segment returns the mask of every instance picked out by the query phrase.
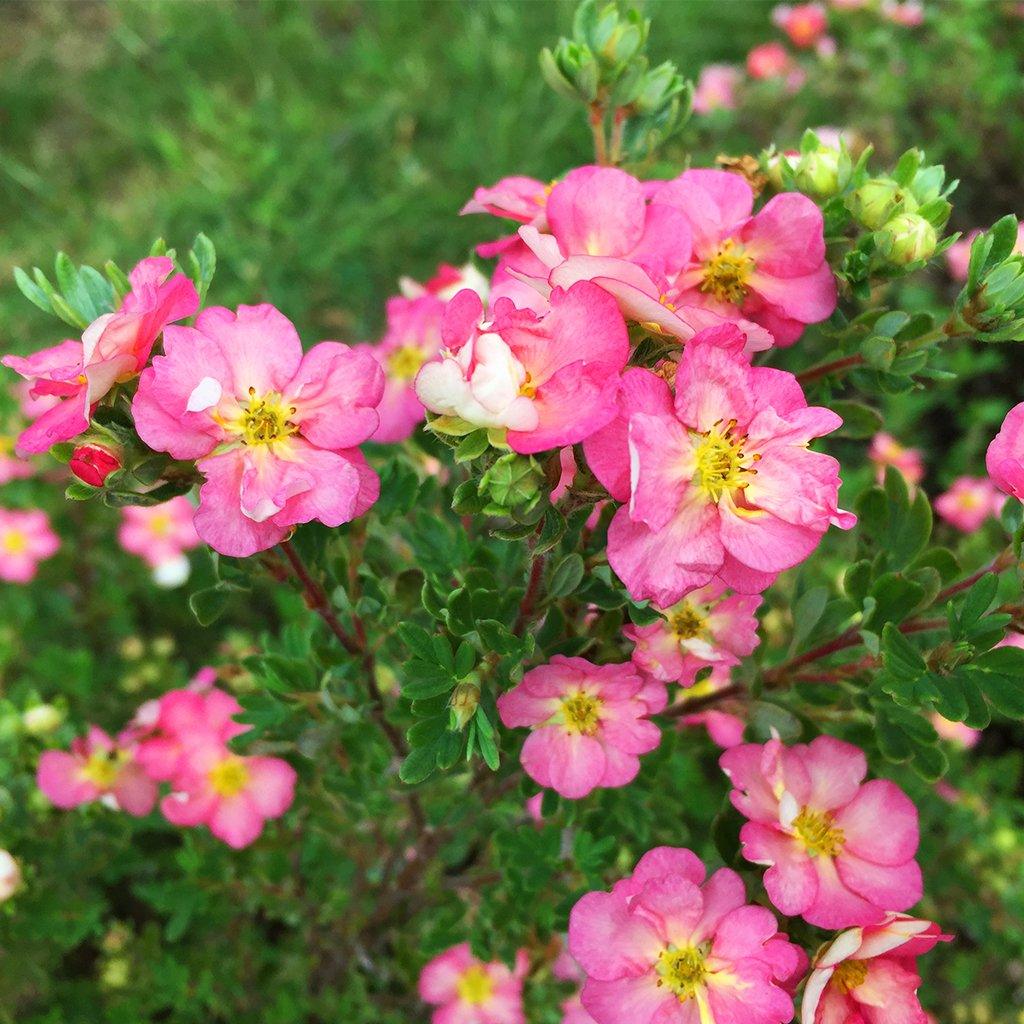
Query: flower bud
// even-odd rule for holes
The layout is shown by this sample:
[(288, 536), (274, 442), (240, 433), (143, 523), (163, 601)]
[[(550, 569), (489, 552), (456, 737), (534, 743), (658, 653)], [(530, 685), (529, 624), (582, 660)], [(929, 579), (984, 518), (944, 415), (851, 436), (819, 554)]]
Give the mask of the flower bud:
[(38, 704), (26, 710), (22, 716), (22, 724), (24, 729), (28, 734), (36, 736), (43, 736), (54, 732), (63, 721), (64, 715), (58, 708), (51, 704)]
[(836, 194), (845, 184), (840, 177), (840, 151), (827, 147), (823, 147), (815, 151), (805, 154), (798, 164), (795, 175), (796, 186), (802, 191), (818, 197), (826, 197)]
[(69, 464), (71, 471), (77, 478), (94, 487), (101, 487), (108, 475), (121, 467), (121, 462), (117, 455), (110, 449), (97, 444), (87, 443), (76, 447), (73, 452)]
[(879, 252), (888, 260), (896, 264), (904, 265), (928, 259), (934, 252), (937, 245), (937, 232), (931, 223), (924, 218), (914, 213), (904, 213), (893, 218), (876, 234), (876, 241)]
[(879, 178), (870, 180), (853, 192), (847, 200), (847, 207), (854, 218), (868, 229), (877, 230), (889, 221), (899, 209), (916, 209), (916, 201), (893, 180)]
[(473, 717), (479, 704), (480, 694), (480, 688), (476, 683), (467, 681), (458, 684), (455, 688), (450, 699), (449, 704), (456, 727), (461, 732)]
[(479, 493), (490, 500), (484, 511), (489, 514), (498, 515), (508, 515), (514, 512), (524, 514), (534, 507), (541, 498), (544, 475), (542, 469), (533, 458), (512, 453), (500, 457), (480, 478)]

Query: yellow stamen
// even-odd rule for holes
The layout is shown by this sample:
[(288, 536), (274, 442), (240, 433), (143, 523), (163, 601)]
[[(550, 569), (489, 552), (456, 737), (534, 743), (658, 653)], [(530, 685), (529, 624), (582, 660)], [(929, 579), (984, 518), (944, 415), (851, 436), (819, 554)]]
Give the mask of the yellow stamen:
[(164, 537), (169, 533), (172, 523), (171, 517), (165, 512), (159, 512), (151, 517), (149, 521), (149, 528), (152, 535), (158, 538)]
[(531, 375), (527, 373), (524, 381), (519, 390), (519, 395), (532, 399), (535, 397), (538, 385), (533, 382)]
[(837, 965), (832, 977), (832, 983), (842, 994), (847, 994), (865, 982), (868, 971), (868, 966), (866, 962), (861, 960), (848, 960)]
[(712, 295), (720, 301), (741, 304), (746, 297), (748, 289), (746, 282), (755, 267), (754, 260), (737, 247), (734, 239), (727, 239), (720, 244), (715, 254), (704, 265), (704, 277), (699, 287), (702, 292)]
[(10, 530), (0, 535), (0, 546), (5, 553), (14, 555), (24, 553), (28, 548), (28, 538), (24, 533), (18, 530)]
[(708, 616), (702, 614), (694, 605), (689, 602), (683, 601), (669, 617), (669, 626), (680, 641), (691, 639), (699, 635), (703, 630)]
[(760, 455), (746, 456), (743, 447), (747, 439), (745, 435), (737, 436), (732, 435), (737, 423), (733, 420), (728, 423), (723, 432), (718, 424), (702, 434), (703, 440), (697, 448), (695, 481), (709, 499), (717, 503), (725, 491), (732, 491), (746, 486), (749, 481), (748, 476), (757, 472), (747, 465), (748, 461), (759, 461)]
[(603, 702), (598, 698), (588, 694), (581, 690), (570, 696), (563, 699), (561, 710), (565, 726), (571, 731), (585, 735), (593, 735), (597, 730), (600, 720), (600, 714)]
[(817, 811), (804, 807), (793, 821), (792, 826), (797, 836), (801, 840), (810, 856), (825, 856), (834, 857), (839, 853), (845, 842), (843, 831), (834, 825), (833, 817), (829, 812)]
[(690, 946), (680, 947), (670, 946), (659, 955), (655, 968), (659, 976), (658, 987), (665, 986), (676, 995), (680, 1003), (694, 997), (697, 991), (703, 984), (708, 973), (704, 955), (698, 947)]
[(474, 964), (467, 969), (459, 979), (456, 986), (459, 997), (462, 1001), (471, 1005), (481, 1005), (489, 1001), (493, 995), (494, 983), (491, 977), (482, 966)]
[(243, 443), (249, 445), (271, 444), (295, 433), (299, 428), (288, 419), (296, 412), (294, 407), (284, 405), (282, 398), (278, 393), (272, 392), (260, 397), (256, 395), (255, 389), (250, 387), (248, 404), (235, 425), (235, 429), (241, 434)]
[(100, 790), (109, 790), (116, 782), (126, 757), (123, 752), (113, 749), (108, 751), (98, 751), (90, 755), (85, 764), (80, 770), (80, 776)]
[(236, 755), (231, 755), (214, 766), (209, 772), (208, 777), (210, 785), (217, 794), (223, 797), (234, 797), (245, 788), (249, 780), (249, 772), (243, 759)]
[(416, 376), (424, 361), (424, 353), (418, 348), (412, 345), (403, 345), (390, 354), (387, 361), (390, 375), (395, 378), (402, 381), (410, 381)]

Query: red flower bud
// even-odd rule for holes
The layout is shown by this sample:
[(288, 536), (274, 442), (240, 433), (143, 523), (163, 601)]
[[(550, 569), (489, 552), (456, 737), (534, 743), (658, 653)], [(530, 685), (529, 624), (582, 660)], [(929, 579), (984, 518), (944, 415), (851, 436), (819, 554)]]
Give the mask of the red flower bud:
[(69, 463), (72, 473), (82, 481), (94, 487), (101, 487), (108, 475), (121, 467), (121, 462), (115, 453), (105, 447), (94, 444), (84, 444), (75, 448)]

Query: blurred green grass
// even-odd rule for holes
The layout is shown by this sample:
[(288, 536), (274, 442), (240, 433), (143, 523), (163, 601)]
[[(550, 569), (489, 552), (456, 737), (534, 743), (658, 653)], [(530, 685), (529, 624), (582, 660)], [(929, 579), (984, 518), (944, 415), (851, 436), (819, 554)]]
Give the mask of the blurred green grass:
[[(202, 229), (215, 240), (221, 261), (214, 302), (273, 301), (294, 318), (306, 335), (361, 339), (380, 327), (383, 302), (400, 274), (428, 275), (439, 260), (460, 261), (493, 227), (456, 213), (475, 186), (511, 172), (547, 178), (591, 157), (589, 135), (574, 106), (551, 95), (539, 77), (536, 52), (568, 29), (574, 5), (569, 2), (481, 2), (197, 3), (160, 1), (145, 3), (9, 3), (0, 8), (0, 209), (5, 236), (0, 263), (0, 307), (7, 348), (37, 346), (40, 319), (10, 284), (12, 266), (46, 262), (60, 248), (79, 261), (132, 263), (158, 234), (182, 248)], [(648, 4), (656, 25), (652, 53), (694, 71), (707, 60), (738, 59), (767, 32), (770, 4), (693, 1)]]

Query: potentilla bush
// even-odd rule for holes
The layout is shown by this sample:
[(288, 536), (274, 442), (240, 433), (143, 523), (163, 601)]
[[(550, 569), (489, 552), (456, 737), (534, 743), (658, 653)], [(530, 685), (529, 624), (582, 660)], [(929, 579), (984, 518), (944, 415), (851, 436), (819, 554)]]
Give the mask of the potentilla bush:
[[(545, 182), (517, 173), (477, 189), (462, 212), (488, 219), (478, 261), (401, 285), (378, 344), (303, 343), (286, 312), (269, 305), (214, 306), (214, 244), (201, 234), (184, 256), (160, 242), (126, 274), (112, 260), (100, 271), (57, 255), (54, 282), (40, 270), (16, 275), (26, 298), (70, 325), (75, 337), (2, 362), (27, 382), (17, 456), (49, 458), (43, 473), (66, 484), (67, 544), (96, 543), (89, 508), (121, 509), (118, 539), (168, 588), (184, 583), (193, 547), (211, 554), (187, 603), (199, 625), (191, 678), (139, 675), (131, 713), (77, 685), (73, 668), (28, 663), (48, 694), (4, 703), (3, 756), (18, 782), (0, 874), (4, 934), (62, 957), (76, 1019), (432, 1021), (436, 1024), (786, 1024), (920, 1024), (948, 992), (982, 982), (1012, 1000), (1012, 985), (970, 958), (971, 947), (1020, 953), (1020, 927), (991, 921), (1020, 907), (1018, 755), (992, 761), (967, 793), (944, 779), (981, 733), (1005, 738), (1024, 715), (1024, 612), (1019, 577), (1024, 489), (1024, 408), (1008, 392), (985, 458), (933, 503), (921, 485), (921, 457), (886, 431), (880, 404), (925, 390), (957, 395), (949, 353), (1024, 339), (1024, 264), (1012, 215), (965, 242), (946, 232), (954, 184), (916, 148), (890, 166), (808, 131), (798, 153), (775, 150), (645, 178), (643, 168), (686, 121), (694, 92), (672, 64), (647, 63), (648, 22), (635, 12), (586, 0), (568, 38), (541, 55), (542, 74), (559, 94), (585, 105), (597, 161)], [(0, 508), (0, 577), (25, 584), (59, 544), (44, 511)], [(953, 255), (961, 290), (945, 308), (899, 308), (909, 279)], [(55, 983), (27, 970), (0, 1019), (44, 1020)], [(821, 37), (820, 11), (812, 5), (777, 15), (798, 47)], [(56, 871), (64, 847), (78, 849), (74, 873)], [(10, 480), (32, 470), (6, 455), (0, 467)], [(955, 978), (927, 969), (928, 960), (963, 964)], [(129, 599), (115, 577), (107, 602)]]

